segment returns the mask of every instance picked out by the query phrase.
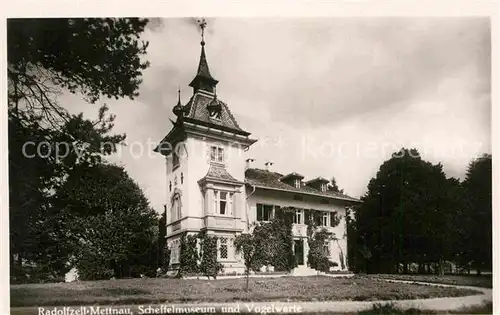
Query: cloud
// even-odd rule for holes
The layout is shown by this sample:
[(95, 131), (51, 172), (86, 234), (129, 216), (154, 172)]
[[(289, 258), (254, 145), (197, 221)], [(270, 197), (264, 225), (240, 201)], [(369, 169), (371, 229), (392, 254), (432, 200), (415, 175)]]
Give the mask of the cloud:
[[(296, 171), (309, 178), (317, 176), (335, 176), (339, 185), (355, 197), (363, 194), (370, 177), (375, 175), (381, 163), (402, 146), (418, 148), (424, 158), (436, 163), (441, 161), (448, 176), (463, 177), (469, 160), (483, 152), (491, 152), (491, 64), (490, 25), (488, 19), (481, 18), (218, 18), (209, 20), (205, 35), (207, 57), (212, 75), (219, 80), (218, 94), (228, 105), (242, 127), (260, 139), (246, 154), (256, 159), (256, 166), (262, 167), (265, 161), (272, 160), (277, 171), (284, 173)], [(196, 74), (200, 52), (200, 32), (195, 18), (153, 20), (143, 37), (150, 42), (147, 58), (152, 64), (145, 72), (138, 100), (108, 100), (110, 110), (117, 115), (115, 132), (127, 132), (129, 142), (159, 141), (171, 129), (172, 107), (177, 103), (177, 88), (181, 87), (183, 104), (193, 93), (187, 85)], [(112, 160), (124, 165), (134, 179), (138, 181), (157, 210), (161, 211), (166, 196), (165, 165), (161, 155), (146, 155), (136, 159), (129, 151)], [(71, 96), (64, 96), (64, 101), (75, 111), (81, 111), (95, 116), (97, 109)]]

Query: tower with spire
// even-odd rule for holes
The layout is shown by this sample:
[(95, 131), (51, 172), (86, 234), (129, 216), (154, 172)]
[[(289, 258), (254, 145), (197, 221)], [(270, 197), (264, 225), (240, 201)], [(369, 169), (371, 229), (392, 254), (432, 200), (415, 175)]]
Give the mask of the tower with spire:
[[(172, 121), (172, 128), (154, 150), (165, 157), (166, 164), (167, 198), (166, 202), (167, 214), (167, 244), (172, 251), (171, 256), (172, 266), (178, 264), (180, 235), (185, 232), (196, 234), (201, 231), (221, 237), (231, 244), (230, 240), (245, 230), (246, 223), (245, 160), (244, 153), (256, 140), (250, 138), (250, 133), (240, 127), (229, 107), (216, 93), (216, 87), (219, 82), (211, 75), (205, 50), (206, 46), (204, 32), (207, 25), (203, 19), (199, 24), (201, 31), (201, 50), (197, 72), (189, 85), (192, 89), (192, 95), (186, 104), (182, 104), (180, 89), (178, 91), (177, 104), (171, 108), (176, 118)], [(222, 261), (227, 255), (234, 258), (234, 248), (228, 244), (227, 253), (223, 253)], [(243, 268), (242, 262), (233, 264), (236, 269)]]
[(211, 76), (205, 52), (204, 30), (206, 26), (206, 21), (202, 20), (200, 23), (201, 35), (202, 39), (200, 43), (201, 45), (201, 53), (197, 73), (195, 77), (191, 82), (189, 86), (193, 88), (193, 92), (195, 93), (199, 90), (204, 90), (208, 92), (214, 92), (218, 81)]

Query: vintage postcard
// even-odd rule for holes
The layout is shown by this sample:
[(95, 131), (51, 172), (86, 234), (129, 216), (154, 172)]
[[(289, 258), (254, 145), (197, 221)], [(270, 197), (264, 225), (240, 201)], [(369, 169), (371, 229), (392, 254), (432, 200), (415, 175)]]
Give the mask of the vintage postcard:
[(249, 17), (229, 9), (227, 14), (179, 9), (179, 15), (153, 9), (138, 13), (108, 14), (108, 6), (95, 15), (7, 16), (6, 21), (5, 85), (7, 105), (3, 107), (5, 196), (2, 200), (5, 227), (6, 305), (12, 314), (58, 315), (207, 313), (359, 314), (493, 313), (493, 131), (494, 33), (498, 26), (491, 5), (480, 6), (474, 14), (447, 14), (442, 8), (417, 15), (371, 7), (344, 14), (320, 3), (318, 9), (279, 15), (279, 8), (260, 7)]

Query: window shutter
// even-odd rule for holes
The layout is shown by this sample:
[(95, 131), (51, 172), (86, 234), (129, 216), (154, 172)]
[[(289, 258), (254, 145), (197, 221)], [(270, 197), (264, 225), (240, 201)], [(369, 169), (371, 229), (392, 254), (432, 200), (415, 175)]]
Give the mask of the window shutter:
[(274, 207), (274, 217), (277, 218), (282, 218), (282, 215), (283, 213), (280, 206), (276, 205)]
[(262, 221), (263, 219), (263, 208), (262, 204), (257, 204), (256, 210), (257, 212), (257, 221)]
[(306, 209), (304, 211), (304, 224), (308, 225), (310, 222), (310, 211)]
[(233, 201), (234, 195), (233, 193), (229, 193), (228, 196), (228, 214), (232, 216), (234, 212), (233, 209)]
[(210, 161), (216, 161), (216, 152), (217, 148), (215, 146), (211, 146), (209, 150), (211, 151), (209, 151), (210, 153)]
[(321, 213), (319, 211), (315, 211), (313, 212), (314, 214), (314, 218), (316, 225), (320, 226), (321, 224)]

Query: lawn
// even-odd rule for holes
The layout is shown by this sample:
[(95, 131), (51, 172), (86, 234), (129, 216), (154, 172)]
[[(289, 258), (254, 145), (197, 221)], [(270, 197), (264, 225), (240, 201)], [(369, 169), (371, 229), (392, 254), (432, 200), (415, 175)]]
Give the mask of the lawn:
[(442, 276), (432, 275), (409, 275), (387, 274), (376, 275), (376, 276), (383, 279), (393, 279), (402, 280), (423, 282), (438, 283), (456, 285), (471, 286), (488, 288), (492, 288), (492, 275), (447, 275)]
[(403, 283), (391, 283), (372, 277), (333, 278), (321, 276), (311, 277), (250, 278), (250, 292), (243, 291), (245, 279), (197, 280), (162, 279), (130, 279), (50, 284), (37, 284), (11, 285), (11, 306), (30, 306), (83, 305), (171, 303), (198, 302), (270, 301), (346, 301), (350, 300), (361, 301), (409, 299), (440, 297), (451, 297), (480, 294), (480, 292), (472, 290), (461, 290), (449, 287), (441, 287)]

